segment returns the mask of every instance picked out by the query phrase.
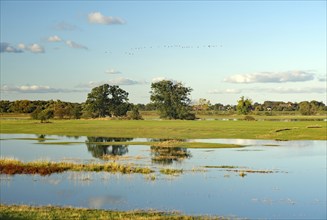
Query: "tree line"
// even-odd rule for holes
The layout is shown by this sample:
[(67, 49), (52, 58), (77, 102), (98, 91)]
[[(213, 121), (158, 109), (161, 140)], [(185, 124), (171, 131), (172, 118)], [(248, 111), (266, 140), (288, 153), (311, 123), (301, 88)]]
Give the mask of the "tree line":
[(59, 100), (42, 101), (18, 100), (14, 101), (0, 100), (0, 113), (24, 113), (31, 114), (32, 119), (37, 119), (45, 121), (51, 118), (68, 119), (90, 118), (113, 117), (125, 117), (131, 119), (143, 119), (139, 111), (158, 111), (161, 118), (172, 119), (194, 120), (197, 114), (205, 114), (210, 111), (236, 113), (246, 115), (254, 112), (264, 112), (268, 114), (273, 111), (298, 111), (303, 115), (314, 115), (320, 111), (327, 111), (327, 106), (322, 102), (315, 101), (291, 102), (266, 101), (262, 104), (255, 102), (248, 98), (242, 97), (238, 100), (236, 105), (211, 104), (210, 101), (202, 98), (197, 101), (192, 103), (189, 97), (193, 89), (185, 86), (181, 83), (168, 80), (163, 80), (151, 84), (150, 99), (150, 103), (146, 104), (137, 104), (129, 103), (128, 97), (129, 93), (120, 88), (119, 86), (106, 84), (93, 88), (88, 94), (85, 102), (81, 103), (64, 102)]

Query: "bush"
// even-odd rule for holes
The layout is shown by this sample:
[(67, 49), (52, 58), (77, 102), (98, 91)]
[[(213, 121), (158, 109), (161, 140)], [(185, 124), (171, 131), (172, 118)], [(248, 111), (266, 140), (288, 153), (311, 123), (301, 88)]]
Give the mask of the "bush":
[(40, 123), (48, 122), (49, 119), (54, 117), (54, 111), (49, 109), (47, 109), (41, 110), (41, 108), (37, 108), (31, 115), (32, 119), (39, 120), (42, 122)]
[(181, 117), (181, 119), (186, 120), (195, 120), (196, 118), (195, 114), (193, 113), (188, 113), (184, 115)]
[(140, 113), (137, 106), (135, 106), (133, 107), (131, 112), (129, 112), (128, 117), (129, 119), (134, 120), (143, 120), (143, 118)]
[(243, 120), (250, 121), (255, 121), (255, 118), (251, 116), (247, 116), (249, 115), (245, 116)]

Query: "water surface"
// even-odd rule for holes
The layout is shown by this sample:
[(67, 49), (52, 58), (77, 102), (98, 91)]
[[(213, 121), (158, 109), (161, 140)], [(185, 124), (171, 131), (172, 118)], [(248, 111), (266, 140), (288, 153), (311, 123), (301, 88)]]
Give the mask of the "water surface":
[[(185, 149), (181, 148), (168, 150), (144, 145), (121, 145), (117, 146), (107, 145), (95, 145), (93, 140), (104, 143), (124, 140), (83, 137), (45, 136), (41, 141), (28, 139), (38, 137), (34, 135), (13, 135), (1, 134), (0, 151), (2, 157), (10, 156), (26, 161), (45, 159), (56, 161), (71, 159), (81, 162), (88, 162), (92, 161), (103, 162), (102, 155), (114, 155), (128, 158), (124, 160), (118, 160), (119, 163), (131, 163), (150, 167), (156, 171), (153, 175), (155, 179), (151, 181), (151, 176), (136, 174), (128, 175), (87, 172), (68, 172), (42, 177), (38, 175), (18, 175), (12, 176), (0, 175), (1, 184), (0, 195), (1, 202), (6, 204), (57, 205), (123, 210), (140, 209), (178, 210), (186, 214), (234, 216), (249, 218), (288, 219), (326, 219), (326, 147), (327, 141), (291, 141), (224, 139), (208, 139), (184, 140), (191, 141), (218, 143), (226, 143), (248, 145), (244, 148), (222, 149)], [(217, 168), (204, 168), (204, 166), (220, 166), (222, 165), (236, 166), (240, 169), (265, 170), (273, 171), (273, 173), (248, 173), (242, 178), (239, 173)], [(184, 173), (178, 176), (171, 176), (163, 175), (158, 170), (163, 167), (183, 169)], [(72, 142), (68, 145), (56, 144), (45, 144), (51, 142)], [(154, 158), (167, 155), (170, 159), (161, 161)], [(123, 141), (150, 141), (147, 139), (131, 139)]]

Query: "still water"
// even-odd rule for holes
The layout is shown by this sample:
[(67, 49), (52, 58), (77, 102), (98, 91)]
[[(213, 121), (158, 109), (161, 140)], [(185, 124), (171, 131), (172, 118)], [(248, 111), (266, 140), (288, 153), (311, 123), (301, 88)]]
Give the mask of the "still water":
[[(227, 149), (187, 149), (163, 150), (152, 146), (140, 145), (98, 145), (93, 142), (132, 141), (151, 141), (147, 139), (126, 139), (91, 137), (77, 137), (47, 136), (37, 140), (35, 135), (13, 135), (1, 134), (0, 153), (2, 157), (12, 157), (25, 161), (44, 159), (55, 161), (69, 160), (81, 162), (102, 162), (102, 155), (116, 155), (129, 158), (118, 162), (147, 166), (155, 170), (155, 181), (145, 175), (135, 174), (129, 175), (87, 172), (68, 172), (42, 177), (38, 175), (18, 175), (12, 176), (0, 175), (1, 181), (0, 195), (1, 203), (12, 204), (51, 205), (65, 205), (83, 207), (124, 210), (139, 209), (178, 210), (186, 214), (232, 216), (243, 218), (294, 219), (326, 219), (326, 147), (327, 141), (287, 141), (227, 139), (189, 140), (184, 141), (242, 144), (247, 146), (243, 148)], [(241, 169), (262, 170), (274, 171), (270, 173), (247, 173), (246, 177), (241, 177), (238, 172), (233, 172), (227, 169), (213, 168), (205, 168), (205, 166), (220, 166), (222, 165), (237, 166)], [(176, 176), (169, 176), (161, 174), (157, 170), (163, 167), (176, 168), (184, 170), (183, 174)], [(158, 160), (163, 155), (168, 155), (170, 159)], [(179, 159), (170, 155), (183, 155)]]

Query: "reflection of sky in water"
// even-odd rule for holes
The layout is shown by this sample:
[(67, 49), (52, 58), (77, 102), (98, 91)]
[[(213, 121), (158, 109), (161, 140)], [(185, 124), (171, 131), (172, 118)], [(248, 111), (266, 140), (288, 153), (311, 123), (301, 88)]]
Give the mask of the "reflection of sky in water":
[[(7, 203), (68, 205), (84, 207), (126, 210), (153, 208), (163, 210), (178, 210), (191, 214), (200, 214), (235, 215), (240, 217), (255, 218), (326, 219), (326, 141), (289, 141), (281, 142), (270, 140), (235, 140), (218, 139), (216, 140), (205, 140), (221, 143), (245, 144), (250, 146), (244, 148), (226, 149), (189, 149), (192, 157), (183, 160), (179, 163), (174, 163), (168, 166), (180, 168), (185, 170), (209, 165), (214, 166), (224, 165), (239, 166), (257, 170), (273, 170), (278, 172), (270, 174), (248, 174), (243, 178), (236, 173), (220, 169), (210, 169), (206, 172), (186, 172), (178, 177), (171, 177), (155, 173), (157, 179), (153, 182), (141, 175), (126, 175), (102, 173), (87, 173), (69, 172), (62, 174), (54, 174), (47, 177), (19, 175), (9, 178), (1, 174), (0, 198), (2, 203)], [(53, 136), (48, 136), (45, 138), (56, 138), (60, 140), (46, 140), (46, 142), (60, 141), (83, 142), (79, 144), (69, 145), (48, 145), (36, 144), (36, 140), (1, 140), (1, 156), (13, 156), (19, 159), (31, 160), (49, 157), (52, 161), (70, 157), (86, 160), (93, 158), (85, 143), (86, 137), (72, 138)], [(121, 162), (134, 162), (141, 165), (162, 167), (161, 165), (153, 164), (150, 157), (150, 146), (128, 146), (128, 156), (145, 155), (147, 159)], [(35, 138), (35, 135), (7, 135), (1, 134), (1, 138)], [(265, 145), (280, 145), (278, 146), (263, 146)], [(147, 141), (140, 138), (138, 141)]]

